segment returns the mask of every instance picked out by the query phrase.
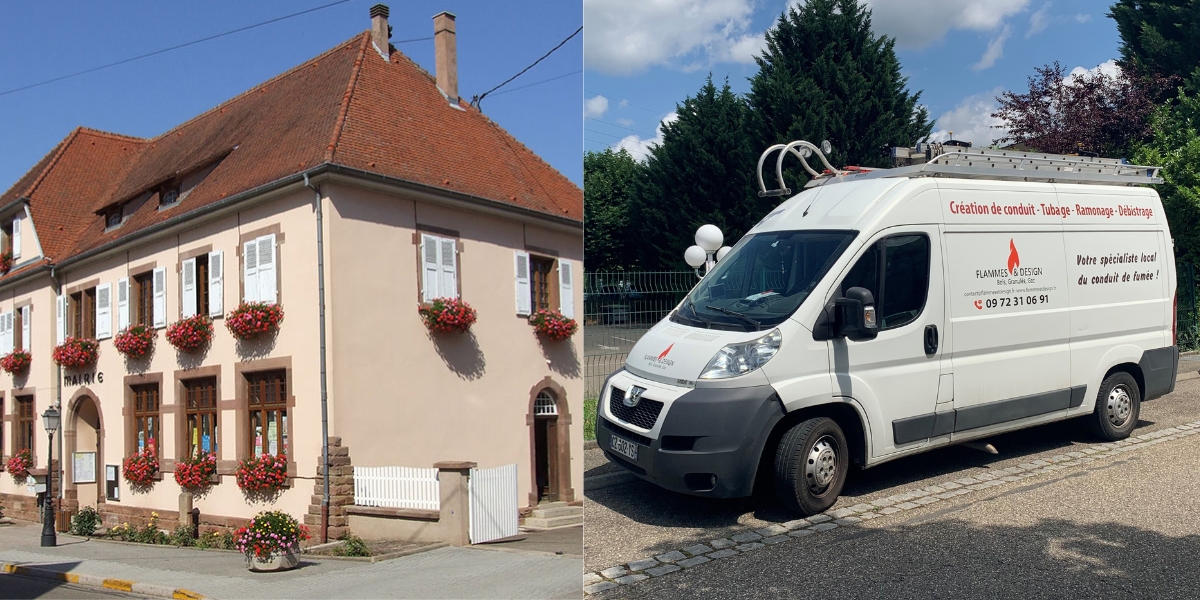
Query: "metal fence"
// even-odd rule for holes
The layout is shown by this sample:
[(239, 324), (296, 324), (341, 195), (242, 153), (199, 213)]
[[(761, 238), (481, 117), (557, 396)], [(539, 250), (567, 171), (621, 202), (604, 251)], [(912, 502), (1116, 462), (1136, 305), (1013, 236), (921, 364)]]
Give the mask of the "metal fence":
[(1200, 346), (1200, 319), (1198, 319), (1197, 290), (1194, 265), (1190, 263), (1177, 264), (1176, 321), (1176, 337), (1177, 345), (1181, 351), (1197, 350)]
[(585, 398), (597, 398), (604, 379), (622, 366), (628, 353), (642, 334), (671, 311), (699, 280), (693, 271), (653, 272), (597, 272), (585, 273), (584, 286), (585, 386)]

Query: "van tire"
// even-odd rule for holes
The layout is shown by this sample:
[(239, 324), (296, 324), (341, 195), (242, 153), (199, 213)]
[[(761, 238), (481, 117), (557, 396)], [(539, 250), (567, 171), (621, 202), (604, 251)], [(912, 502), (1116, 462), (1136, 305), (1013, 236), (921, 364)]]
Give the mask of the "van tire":
[(1100, 387), (1093, 414), (1087, 418), (1090, 427), (1095, 434), (1107, 441), (1116, 441), (1128, 438), (1137, 425), (1140, 413), (1140, 391), (1136, 381), (1128, 372), (1118, 371), (1108, 376)]
[(844, 433), (834, 420), (824, 417), (804, 421), (794, 426), (783, 435), (779, 442), (774, 463), (776, 495), (786, 508), (806, 516), (823, 512), (835, 503), (844, 485), (849, 465), (849, 450)]

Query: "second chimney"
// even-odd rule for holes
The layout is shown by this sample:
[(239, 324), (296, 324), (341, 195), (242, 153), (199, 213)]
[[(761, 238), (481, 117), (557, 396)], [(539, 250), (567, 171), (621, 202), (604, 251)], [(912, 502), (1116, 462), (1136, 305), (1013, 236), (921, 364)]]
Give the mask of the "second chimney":
[(389, 11), (388, 5), (380, 4), (376, 4), (370, 8), (370, 15), (372, 24), (371, 29), (372, 40), (377, 49), (385, 59), (390, 59), (390, 27), (388, 23)]
[(455, 15), (449, 12), (443, 12), (433, 17), (435, 33), (434, 37), (435, 45), (436, 79), (438, 87), (448, 96), (451, 102), (458, 103), (458, 88), (456, 50)]

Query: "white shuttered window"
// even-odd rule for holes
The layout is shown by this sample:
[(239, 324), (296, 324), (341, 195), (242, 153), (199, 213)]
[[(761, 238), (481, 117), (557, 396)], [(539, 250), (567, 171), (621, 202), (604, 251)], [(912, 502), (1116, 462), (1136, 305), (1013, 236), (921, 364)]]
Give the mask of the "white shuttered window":
[(222, 315), (223, 311), (223, 285), (222, 281), (223, 277), (223, 256), (221, 251), (214, 251), (209, 253), (209, 268), (208, 272), (209, 284), (209, 315), (212, 317), (218, 317)]
[(277, 265), (276, 234), (270, 234), (247, 242), (243, 245), (243, 297), (246, 302), (259, 302), (276, 303), (278, 296), (277, 278), (278, 274)]
[(104, 284), (96, 288), (96, 335), (98, 340), (106, 339), (112, 336), (112, 288), (111, 284)]
[(166, 326), (166, 268), (159, 267), (154, 269), (152, 282), (153, 288), (153, 327), (158, 328), (162, 328)]
[(189, 318), (195, 316), (197, 312), (197, 283), (196, 279), (197, 269), (196, 258), (191, 258), (184, 261), (181, 266), (181, 302), (182, 318)]
[(58, 295), (56, 303), (56, 344), (61, 344), (65, 341), (66, 333), (66, 312), (67, 297), (64, 295)]
[(118, 331), (122, 331), (130, 326), (129, 284), (129, 280), (125, 278), (118, 279), (117, 289), (118, 327)]
[(0, 313), (0, 355), (6, 355), (12, 352), (14, 348), (13, 326), (14, 322), (14, 312), (10, 312)]
[(422, 259), (422, 302), (430, 302), (436, 298), (459, 298), (457, 264), (457, 243), (455, 239), (425, 234), (421, 234), (420, 254)]
[(20, 308), (22, 319), (21, 324), (22, 330), (22, 334), (21, 338), (22, 342), (22, 349), (29, 352), (31, 348), (31, 306), (27, 305)]
[(527, 316), (532, 313), (532, 306), (530, 268), (530, 256), (528, 252), (516, 251), (515, 256), (516, 311), (518, 315)]
[(13, 219), (12, 226), (12, 256), (14, 260), (20, 258), (21, 254), (21, 219), (17, 217)]
[(559, 284), (560, 312), (567, 318), (574, 318), (573, 269), (573, 262), (561, 259), (558, 262)]

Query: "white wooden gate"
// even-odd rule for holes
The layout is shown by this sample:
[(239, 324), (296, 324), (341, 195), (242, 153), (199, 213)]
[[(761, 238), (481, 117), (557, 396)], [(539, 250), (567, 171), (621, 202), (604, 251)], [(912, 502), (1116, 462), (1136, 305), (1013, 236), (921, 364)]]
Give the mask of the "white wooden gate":
[(516, 535), (518, 534), (518, 507), (517, 464), (485, 469), (474, 468), (470, 470), (469, 489), (470, 512), (469, 510), (470, 542), (476, 544)]
[(354, 504), (360, 506), (364, 506), (440, 510), (440, 492), (437, 468), (417, 468), (393, 466), (383, 467), (362, 467), (354, 466)]

